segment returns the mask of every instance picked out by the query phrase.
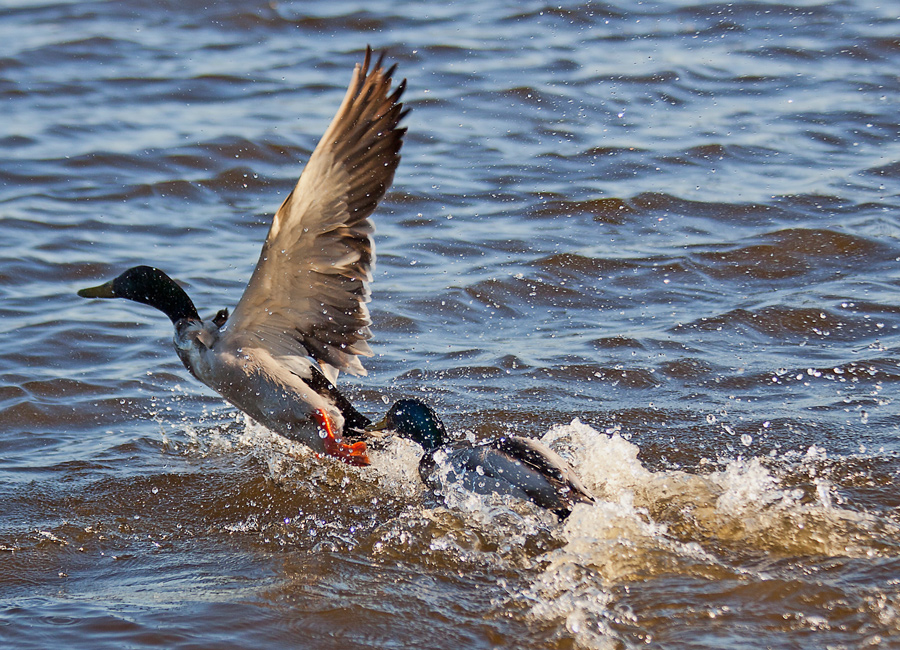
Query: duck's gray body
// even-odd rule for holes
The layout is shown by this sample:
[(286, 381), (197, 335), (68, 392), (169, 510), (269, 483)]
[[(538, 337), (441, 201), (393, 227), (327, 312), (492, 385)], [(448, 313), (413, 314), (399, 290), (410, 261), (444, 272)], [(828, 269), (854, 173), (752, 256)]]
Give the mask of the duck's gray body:
[(338, 435), (353, 436), (352, 428), (361, 429), (369, 420), (358, 413), (327, 379), (317, 365), (305, 358), (273, 358), (268, 350), (254, 346), (252, 341), (241, 341), (240, 335), (223, 340), (213, 323), (184, 322), (176, 331), (174, 342), (177, 354), (193, 376), (222, 395), (225, 399), (259, 423), (286, 437), (303, 443), (320, 453), (329, 453), (319, 420), (310, 416), (318, 411), (324, 411)]
[(434, 491), (440, 493), (451, 487), (461, 487), (479, 494), (501, 494), (529, 500), (563, 518), (568, 516), (576, 503), (592, 503), (594, 499), (565, 460), (545, 445), (537, 440), (515, 436), (506, 436), (477, 443), (445, 443), (447, 435), (446, 427), (433, 409), (420, 399), (406, 398), (394, 403), (381, 421), (369, 426), (370, 430), (388, 429), (422, 446), (424, 453), (419, 463), (418, 469), (423, 482)]
[(478, 494), (501, 494), (531, 501), (563, 517), (568, 516), (576, 503), (591, 503), (595, 500), (566, 461), (544, 444), (536, 440), (515, 436), (505, 436), (472, 445), (465, 443), (444, 445), (425, 453), (419, 465), (419, 472), (422, 479), (432, 490), (440, 492), (453, 483)]

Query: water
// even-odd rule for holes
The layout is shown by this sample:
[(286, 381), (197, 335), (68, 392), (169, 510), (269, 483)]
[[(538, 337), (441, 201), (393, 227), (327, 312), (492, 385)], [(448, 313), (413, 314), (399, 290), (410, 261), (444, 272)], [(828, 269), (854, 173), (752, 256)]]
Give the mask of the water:
[[(0, 270), (0, 638), (6, 648), (328, 648), (821, 648), (900, 647), (900, 518), (897, 514), (900, 245), (900, 46), (897, 8), (883, 0), (712, 3), (672, 1), (603, 4), (318, 2), (6, 2), (0, 10), (0, 224), (4, 236)], [(452, 493), (441, 501), (425, 493), (416, 476), (417, 447), (399, 440), (374, 451), (367, 470), (319, 460), (245, 419), (188, 376), (172, 351), (168, 319), (141, 304), (79, 300), (75, 292), (139, 263), (155, 264), (183, 282), (204, 315), (237, 303), (271, 219), (327, 124), (367, 43), (387, 49), (408, 81), (409, 133), (393, 188), (379, 210), (370, 377), (340, 382), (361, 411), (378, 416), (399, 396), (421, 396), (437, 407), (455, 435), (477, 438), (509, 432), (542, 438), (571, 461), (599, 499), (563, 523), (527, 504)]]

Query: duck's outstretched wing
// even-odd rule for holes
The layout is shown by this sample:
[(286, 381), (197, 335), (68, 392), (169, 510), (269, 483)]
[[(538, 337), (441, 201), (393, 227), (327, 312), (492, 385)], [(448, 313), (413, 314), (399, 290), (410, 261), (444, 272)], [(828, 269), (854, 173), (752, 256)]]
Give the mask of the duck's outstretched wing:
[(375, 257), (370, 216), (391, 183), (400, 158), (399, 152), (406, 129), (397, 126), (406, 113), (400, 100), (406, 81), (391, 91), (393, 66), (386, 70), (382, 65), (383, 55), (370, 70), (372, 51), (367, 47), (364, 63), (356, 66), (344, 100), (293, 189), (275, 215), (258, 262), (245, 291), (222, 333), (267, 348), (274, 356), (309, 355), (318, 361), (332, 382), (340, 369), (357, 375), (367, 374), (357, 355), (373, 355), (366, 341), (370, 338), (369, 289)]

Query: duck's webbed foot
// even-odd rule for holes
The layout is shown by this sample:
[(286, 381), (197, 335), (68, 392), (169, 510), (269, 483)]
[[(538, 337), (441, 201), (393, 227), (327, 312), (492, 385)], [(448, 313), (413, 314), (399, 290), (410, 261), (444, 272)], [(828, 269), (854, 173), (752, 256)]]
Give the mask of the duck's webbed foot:
[(366, 466), (371, 463), (368, 457), (366, 443), (362, 441), (347, 444), (343, 443), (335, 436), (332, 424), (324, 410), (318, 409), (312, 416), (316, 423), (325, 433), (324, 444), (326, 454), (336, 458), (345, 463), (356, 466)]

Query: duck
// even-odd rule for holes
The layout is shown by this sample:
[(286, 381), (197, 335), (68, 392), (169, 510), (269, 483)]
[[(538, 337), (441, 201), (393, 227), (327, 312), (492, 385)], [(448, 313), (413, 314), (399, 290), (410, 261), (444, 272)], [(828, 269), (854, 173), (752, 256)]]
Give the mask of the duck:
[(406, 87), (405, 79), (394, 87), (395, 64), (385, 69), (383, 53), (372, 66), (372, 49), (367, 47), (363, 61), (356, 64), (344, 99), (293, 188), (274, 215), (260, 255), (246, 287), (232, 314), (223, 308), (205, 322), (183, 288), (159, 268), (144, 265), (130, 268), (105, 284), (77, 291), (80, 297), (95, 299), (123, 298), (148, 305), (165, 313), (174, 325), (174, 350), (190, 374), (258, 423), (279, 434), (309, 446), (315, 452), (355, 466), (370, 465), (364, 431), (369, 422), (335, 386), (340, 371), (359, 376), (367, 375), (359, 356), (373, 356), (368, 306), (375, 256), (371, 215), (393, 180), (406, 128), (399, 125), (408, 112), (400, 101)]
[(566, 519), (576, 503), (594, 503), (595, 499), (566, 461), (540, 441), (519, 436), (507, 435), (479, 442), (447, 442), (447, 429), (434, 409), (420, 399), (405, 398), (395, 402), (381, 421), (367, 425), (369, 431), (390, 431), (421, 446), (424, 452), (419, 462), (418, 470), (423, 483), (435, 492), (441, 492), (451, 484), (457, 484), (468, 490), (482, 495), (493, 494), (508, 495), (531, 502), (554, 513), (561, 519)]

